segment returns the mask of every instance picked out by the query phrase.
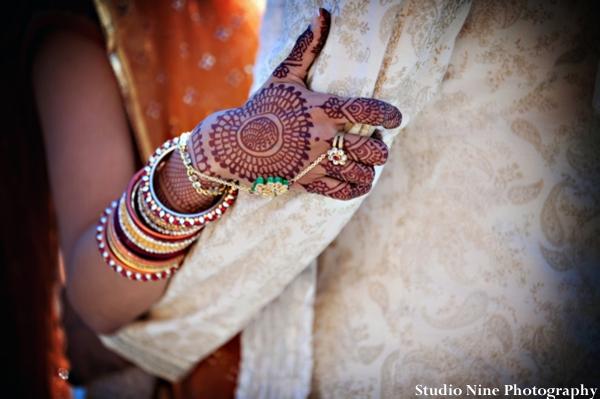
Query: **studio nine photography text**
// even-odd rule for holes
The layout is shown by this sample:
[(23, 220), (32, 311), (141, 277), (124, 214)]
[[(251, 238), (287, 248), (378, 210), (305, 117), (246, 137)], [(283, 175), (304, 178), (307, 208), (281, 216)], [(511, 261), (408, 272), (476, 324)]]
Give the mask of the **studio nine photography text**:
[(565, 397), (576, 398), (583, 397), (591, 399), (595, 398), (598, 388), (594, 387), (586, 387), (583, 383), (578, 387), (567, 388), (555, 387), (520, 387), (516, 384), (506, 384), (500, 387), (485, 387), (480, 384), (467, 384), (461, 387), (456, 387), (451, 384), (444, 384), (439, 387), (431, 387), (421, 384), (415, 385), (415, 395), (428, 397), (435, 396), (454, 396), (461, 397), (468, 396), (483, 397), (488, 396), (511, 397), (516, 396), (520, 397), (524, 396), (543, 397), (550, 399)]

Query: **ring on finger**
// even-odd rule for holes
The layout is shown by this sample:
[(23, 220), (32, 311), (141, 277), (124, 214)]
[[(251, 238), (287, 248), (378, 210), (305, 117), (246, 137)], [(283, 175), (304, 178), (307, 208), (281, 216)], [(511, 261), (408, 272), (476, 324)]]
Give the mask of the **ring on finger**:
[(344, 136), (345, 132), (341, 131), (339, 133), (338, 131), (334, 137), (332, 145), (333, 148), (343, 149), (343, 144)]
[(346, 159), (347, 161), (347, 156), (343, 150), (343, 144), (344, 136), (345, 132), (338, 132), (334, 137), (331, 149), (327, 153), (329, 161), (330, 161), (335, 165), (345, 165)]

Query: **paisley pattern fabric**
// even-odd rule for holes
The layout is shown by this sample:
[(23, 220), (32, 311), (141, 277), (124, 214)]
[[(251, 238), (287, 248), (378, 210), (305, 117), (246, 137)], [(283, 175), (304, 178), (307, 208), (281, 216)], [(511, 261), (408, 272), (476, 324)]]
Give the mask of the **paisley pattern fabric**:
[[(350, 218), (362, 200), (342, 202), (313, 195), (291, 193), (273, 200), (259, 199), (241, 192), (234, 211), (206, 229), (190, 252), (182, 269), (173, 279), (165, 295), (144, 320), (136, 321), (112, 336), (102, 339), (105, 343), (149, 372), (171, 380), (182, 378), (197, 361), (208, 355), (243, 328), (259, 310), (274, 299), (335, 237)], [(317, 5), (306, 3), (286, 3), (282, 36), (266, 60), (275, 64), (281, 61), (292, 48), (294, 40), (309, 23)], [(370, 80), (370, 87), (364, 88), (364, 95), (371, 95), (376, 81), (367, 77), (381, 69), (372, 65), (381, 65), (386, 54), (379, 34), (370, 33), (371, 60), (365, 69), (365, 60), (345, 61), (349, 76), (359, 69), (364, 76), (356, 79)], [(407, 79), (415, 81), (404, 95), (409, 96), (436, 79), (429, 71), (420, 69), (418, 59), (414, 56), (408, 60), (406, 68)], [(442, 34), (433, 39), (451, 46), (466, 16), (469, 7), (455, 6)], [(325, 57), (332, 50), (338, 60), (345, 60), (346, 48), (334, 45), (345, 30), (333, 29), (325, 48)], [(388, 7), (379, 6), (351, 12), (367, 20), (380, 20)], [(325, 91), (330, 83), (340, 83), (328, 72), (312, 78), (311, 83), (314, 90)], [(259, 67), (255, 73), (255, 87), (260, 84), (272, 69)], [(436, 63), (423, 55), (427, 69)], [(342, 10), (328, 5), (334, 17)], [(405, 118), (409, 120), (410, 110), (404, 112)], [(422, 54), (433, 52), (433, 45)]]
[(313, 356), (312, 333), (314, 314), (316, 267), (316, 260), (308, 267), (273, 301), (263, 308), (243, 331), (241, 340), (242, 348), (240, 370), (237, 382), (236, 399), (251, 398), (275, 399), (279, 398), (300, 399), (306, 398), (310, 390), (313, 367)]
[[(392, 154), (369, 197), (344, 203), (310, 195), (291, 194), (269, 201), (241, 195), (233, 212), (206, 229), (166, 293), (144, 320), (133, 323), (104, 341), (153, 373), (172, 379), (180, 378), (197, 362), (244, 327), (260, 309), (273, 300), (335, 238), (319, 258), (314, 327), (314, 363), (311, 398), (377, 398), (414, 397), (417, 383), (430, 386), (476, 384), (492, 387), (505, 383), (567, 385), (598, 381), (599, 328), (600, 168), (600, 122), (592, 111), (592, 98), (599, 58), (586, 17), (592, 15), (583, 3), (514, 0), (508, 1), (310, 0), (275, 2), (266, 17), (279, 21), (268, 29), (272, 36), (281, 25), (281, 34), (260, 59), (255, 71), (255, 89), (285, 57), (319, 5), (332, 11), (332, 29), (324, 50), (312, 67), (308, 83), (313, 90), (349, 96), (374, 96), (398, 105), (404, 116), (401, 128), (382, 132)], [(370, 126), (347, 126), (351, 132), (369, 134)]]
[[(528, 386), (597, 386), (600, 376), (597, 361), (600, 349), (600, 253), (600, 119), (592, 113), (592, 96), (598, 63), (598, 47), (590, 47), (597, 35), (586, 31), (586, 9), (564, 2), (475, 0), (452, 49), (437, 46), (433, 58), (449, 57), (442, 80), (423, 91), (427, 102), (394, 140), (389, 160), (377, 186), (339, 236), (319, 258), (319, 277), (315, 313), (315, 363), (312, 398), (415, 398), (417, 383), (437, 388), (449, 383), (466, 391), (465, 383), (494, 388), (509, 384)], [(445, 12), (433, 7), (418, 11), (402, 4), (396, 7), (398, 16), (419, 15), (405, 20), (403, 32), (382, 22), (379, 32), (411, 43), (418, 54), (445, 19)], [(385, 99), (396, 100), (404, 112), (402, 92), (407, 83), (392, 76), (375, 90)], [(416, 95), (412, 107), (420, 105), (422, 95)], [(346, 78), (346, 87), (357, 81)], [(402, 55), (390, 62), (402, 63)]]

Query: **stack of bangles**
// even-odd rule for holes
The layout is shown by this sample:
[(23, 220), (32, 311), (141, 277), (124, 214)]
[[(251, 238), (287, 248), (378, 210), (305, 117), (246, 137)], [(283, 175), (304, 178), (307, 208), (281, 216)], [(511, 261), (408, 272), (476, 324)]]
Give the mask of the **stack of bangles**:
[(150, 158), (147, 165), (134, 176), (121, 198), (110, 205), (103, 213), (97, 226), (96, 237), (101, 255), (107, 264), (118, 273), (132, 280), (147, 281), (168, 278), (178, 270), (190, 245), (196, 240), (205, 225), (220, 218), (235, 201), (237, 197), (237, 190), (231, 187), (211, 191), (212, 195), (220, 195), (220, 199), (210, 209), (194, 214), (182, 214), (169, 209), (157, 198), (154, 186), (154, 180), (157, 170), (163, 166), (171, 153), (178, 149), (179, 137), (164, 143)]
[[(150, 158), (147, 165), (134, 176), (122, 197), (105, 210), (97, 226), (97, 238), (99, 250), (106, 263), (118, 273), (132, 280), (147, 281), (168, 278), (178, 270), (190, 245), (197, 239), (203, 227), (208, 223), (219, 219), (236, 200), (238, 191), (244, 191), (266, 198), (271, 198), (287, 193), (289, 187), (305, 175), (327, 157), (336, 165), (344, 165), (346, 157), (343, 151), (343, 132), (336, 135), (332, 149), (318, 158), (296, 176), (289, 180), (279, 177), (258, 177), (251, 188), (239, 185), (234, 181), (227, 181), (201, 173), (193, 168), (190, 155), (187, 150), (187, 143), (190, 133), (184, 133), (178, 138), (165, 142)], [(156, 171), (162, 168), (171, 153), (178, 149), (192, 186), (199, 195), (221, 196), (216, 204), (209, 209), (195, 214), (182, 214), (169, 209), (156, 196), (154, 185)], [(220, 184), (219, 187), (203, 188), (199, 178)]]

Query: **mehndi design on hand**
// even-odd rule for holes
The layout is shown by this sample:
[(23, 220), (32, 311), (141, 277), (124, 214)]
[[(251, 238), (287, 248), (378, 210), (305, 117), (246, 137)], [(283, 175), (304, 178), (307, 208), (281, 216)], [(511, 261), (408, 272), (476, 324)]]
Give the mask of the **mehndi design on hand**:
[[(291, 181), (316, 160), (330, 149), (334, 135), (343, 128), (345, 123), (363, 123), (393, 128), (400, 126), (401, 115), (398, 109), (380, 100), (364, 98), (351, 99), (311, 92), (306, 85), (308, 70), (325, 45), (332, 19), (326, 10), (322, 9), (313, 19), (309, 28), (300, 35), (288, 57), (282, 61), (262, 87), (242, 107), (217, 113), (210, 116), (193, 131), (189, 148), (194, 168), (207, 175), (227, 180), (235, 180), (246, 186), (251, 186), (259, 178), (278, 177)], [(290, 184), (290, 190), (304, 191), (346, 200), (365, 194), (370, 190), (374, 175), (373, 166), (385, 164), (388, 154), (388, 148), (382, 141), (347, 133), (345, 137), (344, 151), (349, 158), (345, 165), (334, 165), (326, 160), (297, 179), (297, 184)]]
[(348, 120), (354, 123), (362, 123), (377, 126), (382, 126), (386, 128), (391, 128), (399, 126), (401, 119), (401, 115), (398, 109), (384, 102), (374, 99), (366, 98), (346, 99), (342, 99), (335, 97), (330, 97), (321, 107), (328, 116), (333, 119), (343, 119)]
[[(174, 162), (167, 162), (163, 168), (159, 172), (161, 176), (157, 183), (157, 195), (160, 201), (167, 205), (173, 210), (184, 213), (194, 213), (206, 208), (213, 203), (215, 199), (210, 197), (199, 197), (193, 188), (188, 179), (185, 167), (177, 155)], [(208, 186), (215, 186), (211, 182)]]
[(306, 101), (294, 87), (281, 84), (270, 84), (247, 102), (245, 106), (225, 113), (218, 116), (216, 122), (211, 125), (209, 146), (214, 159), (223, 169), (228, 169), (231, 174), (253, 181), (262, 176), (280, 176), (289, 180), (299, 173), (308, 163), (311, 148), (309, 139), (311, 135), (308, 129), (312, 127), (311, 116), (307, 113)]
[(286, 78), (290, 71), (290, 67), (297, 67), (301, 66), (302, 57), (308, 48), (313, 40), (313, 35), (310, 26), (297, 40), (291, 53), (286, 60), (281, 63), (275, 70), (272, 75), (278, 78)]
[(356, 198), (366, 194), (371, 190), (372, 186), (371, 184), (365, 185), (359, 185), (351, 183), (342, 182), (329, 178), (324, 177), (313, 181), (307, 184), (303, 184), (303, 186), (307, 192), (321, 195), (340, 200), (348, 200)]
[(374, 167), (366, 165), (361, 163), (348, 161), (344, 166), (332, 164), (328, 162), (321, 165), (325, 171), (325, 175), (339, 180), (360, 185), (369, 185), (373, 182), (375, 175)]
[[(387, 146), (382, 141), (371, 138), (360, 137), (360, 139), (351, 141), (350, 140), (346, 140), (345, 148), (349, 158), (355, 161), (371, 165), (383, 165), (387, 160), (389, 154)], [(347, 134), (346, 137), (350, 137)]]

